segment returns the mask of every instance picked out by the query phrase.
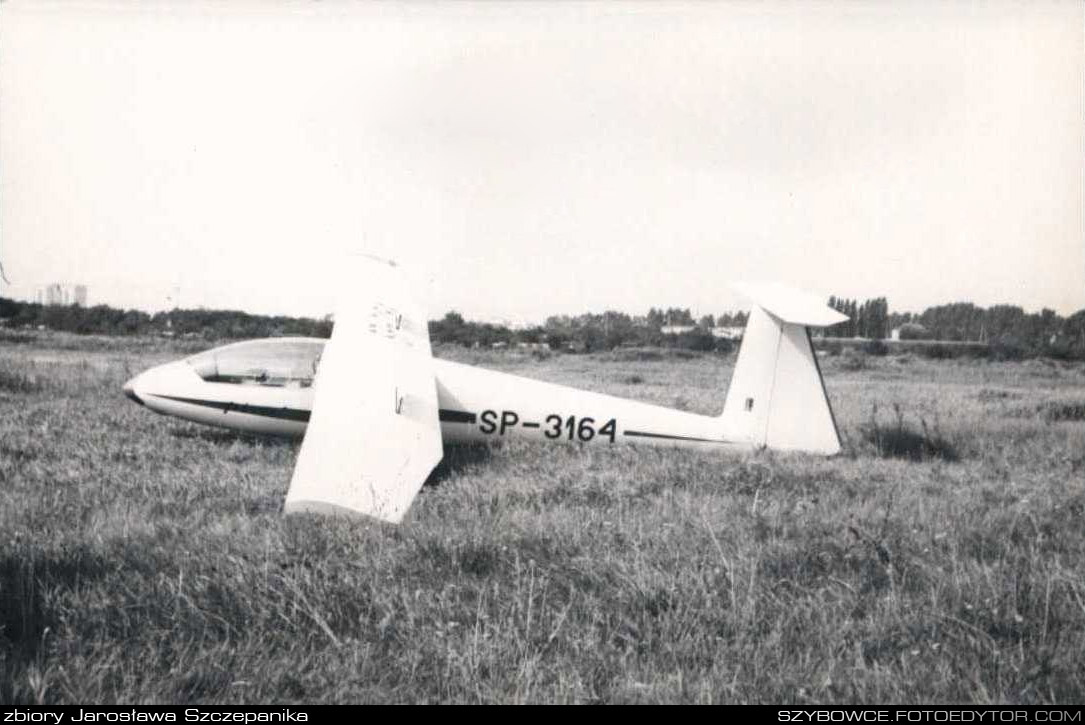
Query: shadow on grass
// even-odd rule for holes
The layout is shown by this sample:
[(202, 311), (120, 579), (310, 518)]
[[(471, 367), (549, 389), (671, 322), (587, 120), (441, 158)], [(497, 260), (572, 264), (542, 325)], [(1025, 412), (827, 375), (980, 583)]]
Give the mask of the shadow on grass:
[(493, 457), (492, 448), (487, 444), (471, 444), (467, 445), (446, 445), (443, 450), (444, 454), (442, 459), (423, 484), (428, 487), (435, 487), (454, 474), (461, 473), (472, 467), (489, 461)]
[(102, 555), (83, 545), (45, 548), (39, 543), (17, 540), (0, 555), (0, 702), (9, 705), (23, 705), (40, 704), (28, 685), (27, 670), (44, 657), (47, 634), (58, 626), (54, 604), (58, 592), (71, 592), (89, 583), (108, 576), (110, 564)]
[(960, 457), (955, 447), (943, 438), (936, 436), (932, 438), (925, 433), (918, 433), (907, 427), (880, 431), (867, 431), (867, 440), (875, 445), (882, 457), (920, 461), (936, 458), (952, 462), (958, 461)]
[(30, 394), (40, 392), (44, 389), (44, 386), (39, 378), (18, 370), (9, 370), (0, 368), (0, 392), (4, 392), (18, 394)]
[(960, 461), (960, 454), (956, 446), (942, 435), (936, 428), (929, 427), (924, 419), (920, 419), (921, 430), (917, 431), (904, 421), (899, 405), (894, 405), (896, 420), (894, 424), (883, 426), (877, 421), (877, 407), (874, 407), (870, 423), (861, 429), (862, 438), (874, 446), (881, 457), (920, 461), (936, 459), (952, 462)]
[(294, 439), (276, 436), (261, 436), (224, 429), (185, 426), (172, 428), (169, 433), (172, 437), (188, 440), (201, 440), (218, 445), (231, 445), (235, 443), (242, 443), (248, 445), (255, 445), (276, 447), (293, 445), (298, 442)]
[(32, 556), (18, 557), (9, 555), (0, 560), (0, 582), (3, 586), (3, 592), (0, 596), (0, 652), (6, 651), (10, 655), (23, 660), (31, 660), (36, 655), (47, 626), (46, 615), (41, 583), (36, 579), (35, 562)]
[(1076, 422), (1085, 421), (1085, 401), (1051, 401), (1046, 404), (1042, 410), (1045, 419), (1049, 422)]

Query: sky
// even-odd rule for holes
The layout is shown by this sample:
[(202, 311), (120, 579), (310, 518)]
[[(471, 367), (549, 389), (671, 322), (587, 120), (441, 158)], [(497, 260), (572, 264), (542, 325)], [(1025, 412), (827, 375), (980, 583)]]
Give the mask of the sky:
[(954, 301), (1053, 308), (1064, 315), (1085, 307), (1085, 83), (1085, 3), (815, 2), (805, 3), (323, 3), (0, 2), (0, 259), (11, 285), (0, 281), (0, 294), (29, 300), (47, 283), (87, 284), (90, 302), (159, 311), (177, 304), (318, 317), (334, 309), (336, 260), (359, 250), (399, 261), (434, 318), (453, 308), (471, 319), (541, 321), (550, 315), (612, 309), (641, 315), (651, 306), (691, 307), (696, 314), (719, 314), (742, 305), (730, 282), (773, 280), (829, 296), (887, 297), (892, 310), (906, 311)]

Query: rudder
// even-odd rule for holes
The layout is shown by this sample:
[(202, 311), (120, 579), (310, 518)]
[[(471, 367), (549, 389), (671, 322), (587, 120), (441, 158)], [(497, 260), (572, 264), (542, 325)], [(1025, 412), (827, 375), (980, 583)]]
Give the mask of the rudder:
[(809, 298), (779, 287), (742, 289), (756, 301), (751, 310), (721, 418), (724, 437), (774, 449), (804, 451), (833, 455), (842, 450), (839, 435), (807, 327), (832, 324), (847, 318), (819, 303), (820, 309), (809, 309)]

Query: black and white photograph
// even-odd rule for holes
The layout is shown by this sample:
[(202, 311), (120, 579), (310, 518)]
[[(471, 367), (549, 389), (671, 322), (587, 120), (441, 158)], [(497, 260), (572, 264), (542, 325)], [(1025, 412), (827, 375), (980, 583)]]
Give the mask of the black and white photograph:
[(0, 0), (0, 709), (8, 722), (261, 719), (289, 723), (319, 718), (312, 704), (705, 704), (774, 706), (748, 714), (771, 721), (1031, 721), (1080, 722), (1085, 695), (1085, 5), (1079, 1), (1010, 2), (466, 0), (462, 2)]

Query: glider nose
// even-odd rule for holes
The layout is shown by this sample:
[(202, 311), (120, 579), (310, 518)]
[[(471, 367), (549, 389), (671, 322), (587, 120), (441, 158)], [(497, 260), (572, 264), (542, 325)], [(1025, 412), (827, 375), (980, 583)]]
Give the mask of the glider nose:
[(124, 384), (123, 387), (124, 394), (130, 399), (140, 405), (144, 405), (143, 400), (139, 397), (135, 391), (135, 384), (139, 376), (138, 376), (131, 379)]

